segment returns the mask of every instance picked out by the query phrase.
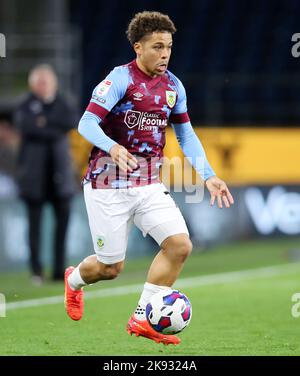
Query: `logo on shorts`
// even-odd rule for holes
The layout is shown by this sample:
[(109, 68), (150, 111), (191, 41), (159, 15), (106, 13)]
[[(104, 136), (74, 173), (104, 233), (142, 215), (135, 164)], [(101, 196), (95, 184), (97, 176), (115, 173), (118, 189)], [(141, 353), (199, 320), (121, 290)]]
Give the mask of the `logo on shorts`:
[(99, 249), (100, 247), (100, 249), (104, 247), (104, 238), (103, 236), (99, 236), (97, 240), (97, 245)]
[(176, 92), (174, 91), (166, 91), (166, 97), (167, 103), (170, 108), (173, 108), (176, 102)]

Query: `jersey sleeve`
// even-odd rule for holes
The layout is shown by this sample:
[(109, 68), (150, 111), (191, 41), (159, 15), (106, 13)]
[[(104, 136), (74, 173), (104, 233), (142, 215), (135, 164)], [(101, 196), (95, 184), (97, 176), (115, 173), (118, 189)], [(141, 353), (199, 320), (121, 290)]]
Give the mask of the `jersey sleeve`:
[(173, 79), (176, 86), (177, 96), (177, 100), (175, 105), (172, 111), (169, 119), (171, 123), (175, 124), (179, 124), (188, 122), (190, 121), (187, 108), (187, 103), (186, 92), (184, 87), (182, 83), (178, 78), (173, 75)]
[(171, 124), (176, 134), (177, 139), (184, 154), (198, 173), (205, 181), (209, 178), (216, 175), (214, 171), (210, 165), (207, 159), (205, 151), (200, 140), (197, 136), (190, 122), (179, 124)]
[(128, 71), (127, 67), (121, 66), (122, 67), (117, 67), (112, 70), (105, 79), (98, 84), (93, 91), (91, 100), (86, 110), (96, 115), (103, 121), (107, 115), (111, 110), (124, 96), (126, 92), (128, 85), (129, 80)]

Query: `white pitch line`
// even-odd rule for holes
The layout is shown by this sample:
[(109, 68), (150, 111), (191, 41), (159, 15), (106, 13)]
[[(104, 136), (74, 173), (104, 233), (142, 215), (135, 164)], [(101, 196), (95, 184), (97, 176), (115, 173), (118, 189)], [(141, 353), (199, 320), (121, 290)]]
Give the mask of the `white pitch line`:
[[(256, 278), (266, 278), (275, 276), (295, 271), (299, 271), (299, 264), (285, 264), (275, 266), (252, 269), (222, 273), (179, 279), (176, 283), (176, 288), (181, 289), (179, 288), (193, 287), (205, 285), (224, 284)], [(90, 292), (85, 292), (85, 299), (99, 298), (113, 296), (120, 296), (135, 293), (141, 293), (143, 285), (141, 284), (134, 284), (125, 286), (108, 288)], [(6, 303), (6, 310), (12, 310), (30, 307), (49, 305), (63, 303), (65, 298), (62, 296), (52, 296), (54, 297), (49, 297)]]

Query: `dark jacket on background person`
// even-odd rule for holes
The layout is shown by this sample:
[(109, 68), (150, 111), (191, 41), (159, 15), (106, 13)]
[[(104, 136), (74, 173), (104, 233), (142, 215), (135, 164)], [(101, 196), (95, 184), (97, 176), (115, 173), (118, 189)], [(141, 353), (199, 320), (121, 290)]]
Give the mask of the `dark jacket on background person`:
[(57, 95), (53, 101), (49, 103), (45, 103), (33, 94), (31, 92), (15, 111), (14, 121), (21, 134), (21, 145), (19, 153), (19, 169), (18, 180), (20, 191), (20, 196), (27, 201), (40, 202), (71, 197), (75, 192), (75, 183), (70, 154), (67, 132), (77, 125), (77, 118), (74, 112), (71, 108), (61, 96)]

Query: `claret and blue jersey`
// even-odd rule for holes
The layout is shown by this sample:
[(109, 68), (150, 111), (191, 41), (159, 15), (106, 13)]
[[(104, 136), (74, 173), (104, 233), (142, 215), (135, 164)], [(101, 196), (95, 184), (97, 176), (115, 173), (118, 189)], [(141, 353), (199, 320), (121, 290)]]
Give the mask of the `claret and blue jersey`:
[[(91, 153), (88, 169), (85, 178), (92, 181), (93, 188), (118, 188), (149, 184), (159, 182), (159, 170), (161, 165), (165, 143), (166, 128), (169, 122), (175, 127), (181, 124), (180, 128), (185, 127), (190, 130), (186, 125), (190, 125), (189, 118), (187, 111), (186, 94), (182, 82), (168, 70), (163, 76), (150, 77), (138, 68), (135, 60), (128, 64), (114, 68), (106, 78), (94, 89), (91, 100), (87, 108), (84, 117), (92, 116), (96, 118), (106, 136), (108, 136), (112, 144), (117, 143), (125, 147), (131, 154), (135, 155), (139, 162), (139, 168), (128, 175), (122, 175), (112, 162), (107, 151), (95, 146)], [(174, 128), (179, 142), (187, 140), (182, 129), (178, 131)], [(209, 174), (214, 174), (212, 170)]]

